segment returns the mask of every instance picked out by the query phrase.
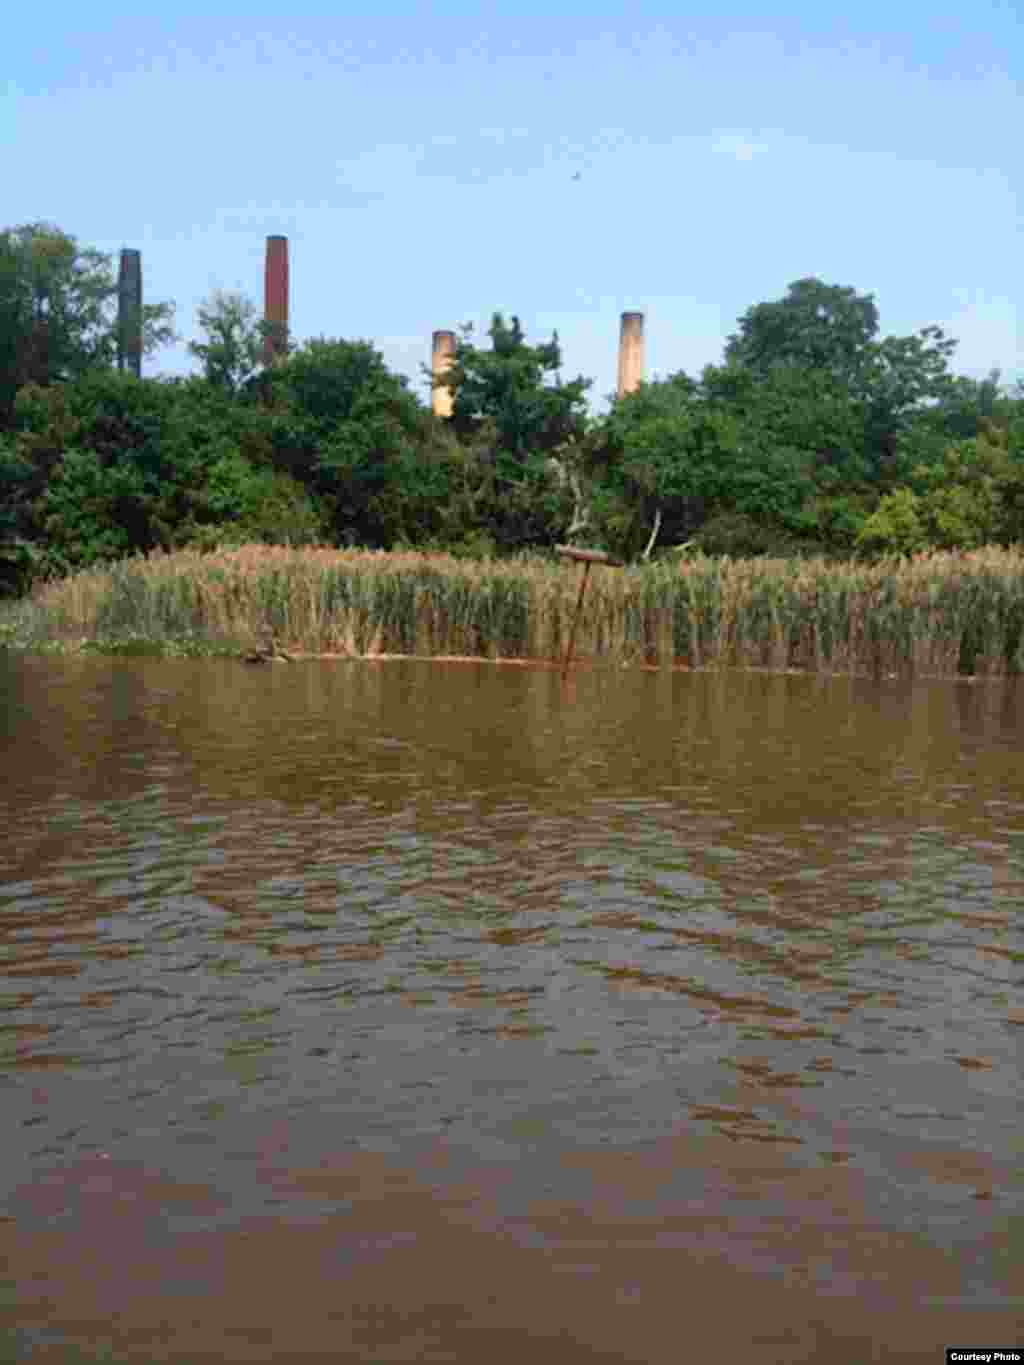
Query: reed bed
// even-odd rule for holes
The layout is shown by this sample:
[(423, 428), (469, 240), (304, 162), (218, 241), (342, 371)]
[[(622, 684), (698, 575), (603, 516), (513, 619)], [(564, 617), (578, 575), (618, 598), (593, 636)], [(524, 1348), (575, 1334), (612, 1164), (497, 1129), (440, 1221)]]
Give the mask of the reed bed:
[[(128, 561), (37, 587), (28, 601), (6, 611), (0, 639), (15, 647), (185, 654), (237, 653), (270, 636), (292, 654), (361, 656), (398, 655), (551, 661), (562, 658), (575, 608), (580, 572), (576, 565), (539, 556), (475, 563), (441, 554), (253, 546), (211, 553), (187, 551)], [(934, 553), (899, 562), (835, 564), (822, 560), (714, 559), (592, 570), (575, 643), (575, 658), (599, 664), (783, 669), (899, 676), (1016, 675), (1024, 668), (1024, 552), (991, 548), (967, 553)]]

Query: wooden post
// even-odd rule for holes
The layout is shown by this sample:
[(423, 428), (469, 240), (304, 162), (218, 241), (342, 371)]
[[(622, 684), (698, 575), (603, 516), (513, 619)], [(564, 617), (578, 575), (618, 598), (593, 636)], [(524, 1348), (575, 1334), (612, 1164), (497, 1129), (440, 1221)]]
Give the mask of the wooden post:
[(577, 626), (585, 594), (591, 562), (586, 560), (583, 569), (575, 613), (572, 623), (562, 671), (562, 680), (566, 680), (571, 660)]
[(562, 680), (566, 680), (571, 660), (578, 623), (585, 595), (591, 564), (600, 563), (610, 567), (622, 567), (621, 561), (616, 560), (606, 553), (601, 551), (588, 550), (562, 545), (556, 545), (556, 552), (563, 557), (572, 559), (583, 564), (583, 572), (562, 671)]

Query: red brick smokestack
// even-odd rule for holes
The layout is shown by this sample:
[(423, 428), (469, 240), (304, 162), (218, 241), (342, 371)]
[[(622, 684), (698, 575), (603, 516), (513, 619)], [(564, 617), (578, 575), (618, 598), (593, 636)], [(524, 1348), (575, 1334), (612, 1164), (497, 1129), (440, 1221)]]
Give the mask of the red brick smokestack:
[(264, 361), (267, 366), (286, 358), (289, 314), (289, 286), (288, 241), (285, 236), (269, 235), (266, 240), (265, 273), (265, 296), (264, 319), (274, 328), (264, 341)]

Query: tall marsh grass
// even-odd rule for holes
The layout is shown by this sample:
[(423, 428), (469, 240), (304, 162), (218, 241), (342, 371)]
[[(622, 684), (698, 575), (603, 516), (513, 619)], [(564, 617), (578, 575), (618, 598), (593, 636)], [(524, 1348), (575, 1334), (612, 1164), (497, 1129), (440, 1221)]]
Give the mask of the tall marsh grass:
[[(37, 587), (30, 599), (4, 612), (0, 643), (43, 649), (89, 648), (125, 652), (236, 653), (272, 635), (290, 653), (556, 660), (563, 655), (576, 603), (580, 568), (540, 557), (472, 562), (440, 554), (252, 546), (209, 553), (186, 551), (137, 559)], [(1011, 675), (1024, 669), (1024, 554), (993, 548), (962, 554), (938, 553), (886, 564), (831, 564), (821, 561), (699, 559), (691, 563), (592, 569), (575, 645), (575, 657), (599, 663), (788, 669), (901, 676)]]

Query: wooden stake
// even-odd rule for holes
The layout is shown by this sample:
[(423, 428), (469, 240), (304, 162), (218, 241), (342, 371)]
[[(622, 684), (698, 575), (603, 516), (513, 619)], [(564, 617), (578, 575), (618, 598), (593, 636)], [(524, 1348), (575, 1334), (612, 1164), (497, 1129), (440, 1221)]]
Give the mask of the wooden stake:
[(577, 627), (586, 589), (591, 563), (588, 559), (584, 564), (576, 607), (566, 651), (562, 673), (562, 681), (566, 679), (570, 665)]
[(621, 567), (622, 563), (602, 551), (586, 550), (563, 545), (556, 545), (556, 552), (566, 558), (570, 558), (583, 564), (583, 570), (578, 597), (562, 670), (562, 680), (566, 680), (571, 660), (578, 623), (583, 604), (590, 568), (593, 563), (600, 563), (612, 567)]

